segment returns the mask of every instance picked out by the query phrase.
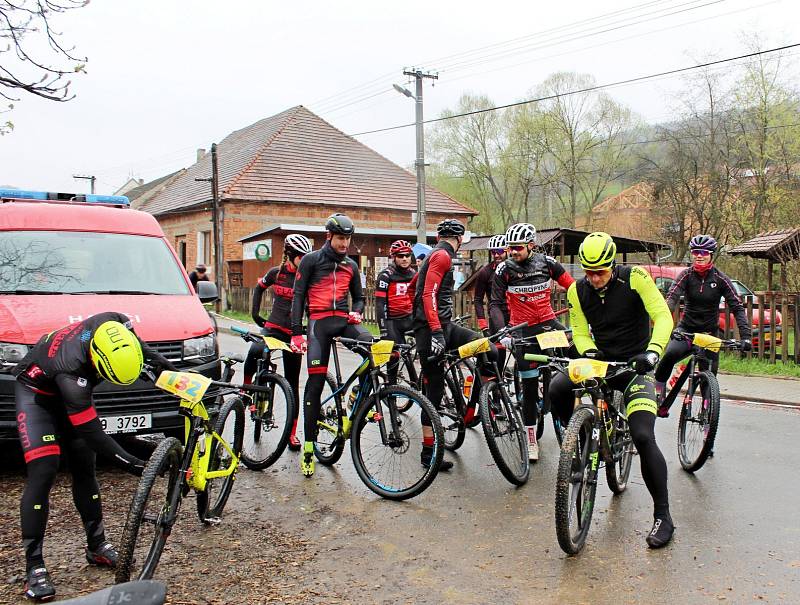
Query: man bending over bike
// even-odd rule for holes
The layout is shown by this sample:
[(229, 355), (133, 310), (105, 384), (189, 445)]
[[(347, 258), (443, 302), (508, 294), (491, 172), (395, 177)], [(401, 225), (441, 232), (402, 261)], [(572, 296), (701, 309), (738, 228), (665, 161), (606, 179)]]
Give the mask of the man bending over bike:
[[(612, 361), (628, 362), (637, 373), (633, 379), (624, 373), (608, 381), (609, 386), (623, 393), (631, 436), (641, 458), (641, 472), (654, 503), (654, 524), (646, 539), (651, 548), (661, 548), (671, 540), (674, 528), (669, 509), (666, 462), (656, 442), (654, 430), (657, 409), (653, 371), (672, 331), (673, 323), (669, 309), (649, 274), (641, 267), (615, 266), (616, 245), (608, 234), (596, 231), (585, 238), (579, 249), (579, 260), (587, 276), (571, 285), (567, 293), (574, 344), (581, 356)], [(558, 413), (565, 427), (568, 423), (574, 406), (573, 385), (568, 377), (559, 372), (551, 383), (550, 394), (554, 414)], [(650, 320), (655, 323), (650, 336)]]
[[(427, 396), (436, 409), (440, 408), (444, 392), (444, 380), (443, 369), (438, 358), (448, 349), (453, 349), (481, 337), (478, 333), (452, 323), (454, 282), (452, 261), (462, 242), (465, 226), (455, 219), (447, 219), (437, 225), (438, 242), (424, 261), (412, 284), (414, 295), (414, 331)], [(434, 436), (427, 419), (423, 417), (423, 447), (420, 462), (425, 466), (430, 465), (433, 454)], [(471, 410), (476, 408), (479, 389), (473, 387), (470, 405)], [(446, 471), (452, 469), (452, 462), (443, 459), (440, 469)], [(497, 361), (497, 348), (492, 344), (489, 359)]]
[[(326, 242), (321, 249), (305, 255), (298, 266), (294, 284), (294, 296), (291, 309), (291, 325), (292, 329), (291, 348), (297, 353), (307, 352), (308, 378), (303, 399), (304, 429), (304, 443), (300, 461), (301, 471), (306, 478), (314, 475), (313, 445), (316, 440), (321, 394), (325, 383), (332, 339), (339, 336), (366, 341), (372, 341), (371, 334), (361, 325), (364, 300), (358, 265), (346, 255), (355, 228), (352, 220), (345, 215), (337, 213), (329, 217), (325, 225), (326, 233)], [(303, 333), (303, 315), (307, 305), (309, 318), (307, 343)], [(348, 294), (352, 301), (352, 309), (348, 303)]]
[[(502, 303), (507, 302), (512, 326), (526, 321), (529, 325), (521, 331), (523, 336), (533, 336), (549, 330), (563, 330), (564, 326), (557, 321), (551, 303), (551, 291), (553, 280), (566, 289), (575, 281), (561, 264), (553, 258), (536, 252), (536, 230), (532, 224), (520, 223), (509, 227), (504, 237), (511, 257), (498, 265), (492, 284), (490, 311), (496, 324), (503, 320)], [(539, 459), (539, 450), (536, 435), (536, 425), (538, 420), (538, 371), (535, 363), (524, 359), (525, 353), (542, 353), (537, 343), (516, 350), (516, 366), (522, 380), (523, 398), (523, 419), (526, 426), (529, 460), (534, 461)]]
[[(745, 309), (729, 277), (714, 266), (713, 256), (717, 248), (717, 241), (709, 235), (698, 235), (691, 238), (689, 246), (693, 265), (686, 269), (679, 275), (669, 291), (666, 300), (671, 312), (679, 305), (682, 295), (685, 302), (684, 313), (677, 325), (677, 330), (692, 333), (705, 333), (715, 336), (719, 334), (719, 298), (724, 297), (736, 320), (741, 340), (741, 351), (751, 351), (751, 328), (747, 320)], [(676, 362), (688, 355), (692, 344), (684, 339), (671, 339), (655, 373), (655, 388), (660, 401), (664, 394), (666, 381), (669, 377)], [(711, 362), (711, 370), (716, 375), (719, 362), (719, 353), (707, 349), (704, 354)], [(659, 407), (658, 416), (668, 417), (668, 409)]]
[[(412, 301), (408, 295), (409, 285), (416, 273), (415, 269), (411, 267), (412, 249), (410, 242), (403, 240), (397, 240), (390, 245), (390, 256), (392, 263), (376, 277), (375, 299), (377, 319), (381, 338), (389, 339), (397, 343), (406, 343), (406, 332), (412, 329)], [(396, 384), (399, 367), (399, 359), (395, 359), (388, 364), (387, 371), (390, 384)]]
[[(262, 328), (262, 334), (276, 338), (284, 343), (290, 343), (292, 333), (291, 324), (291, 310), (296, 272), (300, 260), (313, 249), (309, 238), (299, 234), (291, 234), (286, 237), (284, 245), (284, 257), (281, 265), (272, 269), (259, 280), (253, 294), (251, 313), (254, 322)], [(296, 435), (299, 410), (299, 378), (302, 361), (301, 354), (288, 351), (283, 351), (284, 375), (291, 386), (296, 405), (289, 442), (289, 449), (295, 451), (300, 450), (300, 443)], [(251, 343), (244, 366), (243, 384), (251, 384), (257, 361), (263, 355), (264, 343)], [(263, 294), (269, 288), (273, 288), (273, 305), (269, 316), (266, 320), (259, 314)]]
[(92, 391), (103, 379), (118, 385), (130, 385), (138, 379), (142, 371), (144, 358), (150, 360), (158, 370), (174, 368), (171, 363), (138, 339), (127, 316), (113, 312), (103, 312), (43, 336), (14, 369), (17, 426), (27, 469), (27, 479), (20, 506), (22, 537), (26, 563), (25, 597), (35, 600), (50, 600), (56, 593), (44, 562), (43, 545), (49, 510), (49, 494), (57, 474), (62, 447), (67, 456), (67, 466), (73, 478), (73, 499), (82, 521), (87, 538), (86, 559), (92, 565), (114, 567), (118, 559), (118, 552), (106, 539), (98, 484), (95, 471), (95, 453), (103, 454), (126, 471), (139, 475), (146, 463), (130, 454), (104, 431), (92, 401)]

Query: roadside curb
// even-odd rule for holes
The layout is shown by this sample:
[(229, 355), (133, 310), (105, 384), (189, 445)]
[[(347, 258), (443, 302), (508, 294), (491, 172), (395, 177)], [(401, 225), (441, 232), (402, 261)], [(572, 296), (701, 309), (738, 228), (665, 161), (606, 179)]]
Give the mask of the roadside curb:
[(790, 407), (795, 407), (800, 408), (800, 402), (784, 401), (758, 397), (738, 395), (725, 393), (721, 393), (719, 398), (738, 401), (762, 404), (776, 405)]

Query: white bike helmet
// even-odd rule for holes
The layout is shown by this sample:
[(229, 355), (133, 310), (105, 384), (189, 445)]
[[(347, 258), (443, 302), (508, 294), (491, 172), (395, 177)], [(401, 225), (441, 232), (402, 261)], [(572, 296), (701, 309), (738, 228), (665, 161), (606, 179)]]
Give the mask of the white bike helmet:
[(291, 234), (286, 237), (284, 245), (284, 250), (288, 253), (293, 252), (297, 254), (309, 254), (312, 250), (312, 245), (310, 240), (305, 236), (298, 234)]
[(505, 235), (506, 245), (535, 243), (536, 239), (536, 229), (532, 224), (526, 223), (519, 223), (510, 226)]
[(506, 248), (506, 238), (504, 234), (495, 235), (490, 238), (487, 243), (486, 248), (489, 250), (502, 249)]

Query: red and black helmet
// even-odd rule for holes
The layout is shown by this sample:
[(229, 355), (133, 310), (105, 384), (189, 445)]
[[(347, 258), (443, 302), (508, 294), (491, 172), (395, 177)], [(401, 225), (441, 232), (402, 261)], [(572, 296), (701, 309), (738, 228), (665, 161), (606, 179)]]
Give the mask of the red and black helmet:
[(411, 243), (405, 240), (397, 240), (391, 244), (389, 252), (390, 256), (394, 256), (397, 254), (403, 254), (401, 253), (412, 254), (412, 247)]

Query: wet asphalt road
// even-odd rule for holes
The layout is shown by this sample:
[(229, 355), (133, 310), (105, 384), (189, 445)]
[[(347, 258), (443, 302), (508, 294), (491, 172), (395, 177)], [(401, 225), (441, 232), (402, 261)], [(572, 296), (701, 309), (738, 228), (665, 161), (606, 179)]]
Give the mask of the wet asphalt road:
[[(530, 481), (520, 489), (509, 485), (496, 469), (479, 428), (468, 431), (466, 442), (458, 452), (445, 455), (457, 464), (452, 473), (442, 474), (424, 494), (403, 504), (381, 500), (362, 484), (352, 467), (348, 450), (333, 470), (317, 465), (317, 476), (306, 480), (299, 474), (296, 455), (287, 451), (278, 463), (263, 473), (241, 472), (230, 506), (247, 507), (251, 498), (261, 502), (257, 514), (280, 520), (285, 531), (297, 532), (310, 541), (317, 557), (304, 573), (305, 581), (317, 587), (322, 602), (513, 603), (668, 603), (751, 602), (800, 603), (800, 491), (797, 468), (800, 410), (724, 402), (714, 456), (694, 477), (682, 471), (676, 450), (677, 419), (658, 420), (657, 437), (668, 463), (672, 514), (677, 527), (674, 542), (662, 551), (648, 551), (644, 539), (652, 521), (652, 505), (635, 459), (631, 483), (623, 496), (613, 497), (604, 483), (600, 485), (587, 547), (576, 557), (566, 557), (557, 544), (552, 513), (558, 448), (549, 425), (541, 442), (541, 460), (532, 467)], [(246, 351), (241, 340), (223, 333), (222, 351)], [(346, 368), (353, 368), (355, 357), (345, 351)]]

